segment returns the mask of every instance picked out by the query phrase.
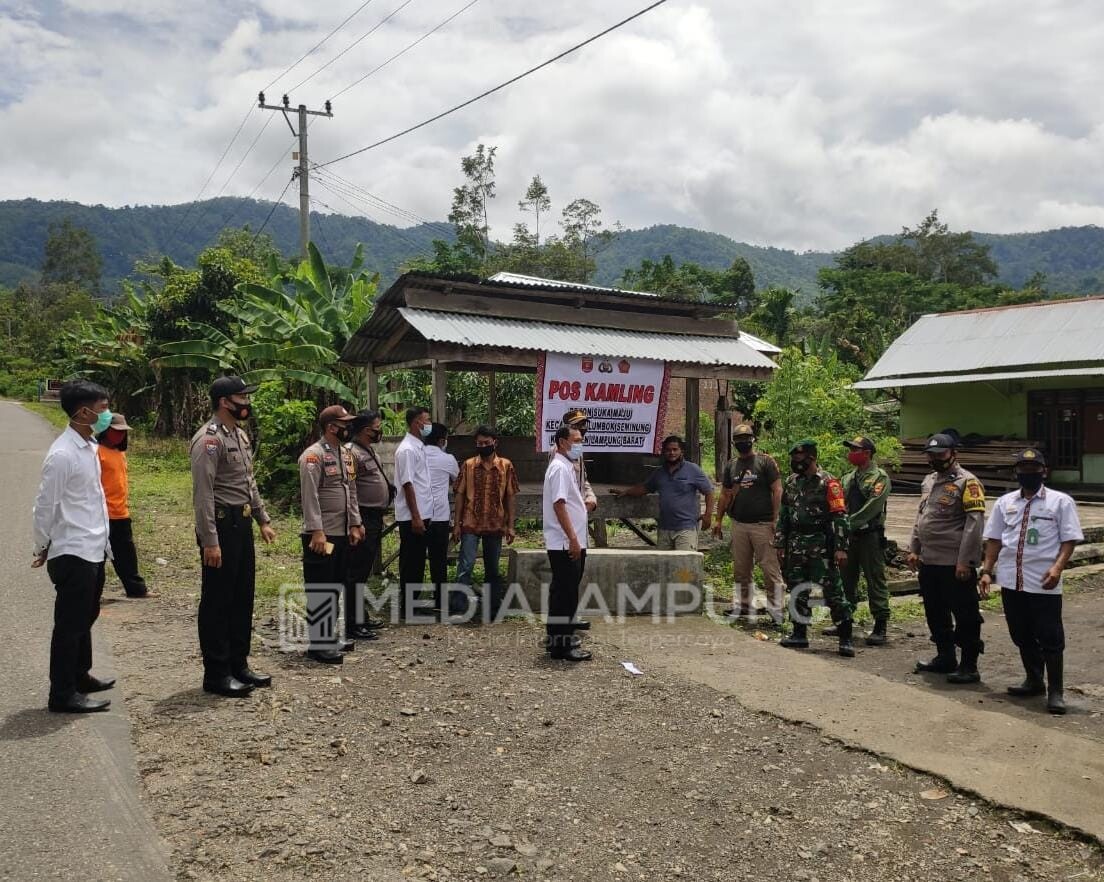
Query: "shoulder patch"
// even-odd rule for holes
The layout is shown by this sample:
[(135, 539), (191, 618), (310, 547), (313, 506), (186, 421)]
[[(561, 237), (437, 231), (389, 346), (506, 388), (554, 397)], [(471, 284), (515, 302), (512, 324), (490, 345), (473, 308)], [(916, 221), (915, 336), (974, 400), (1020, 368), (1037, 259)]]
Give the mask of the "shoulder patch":
[(320, 458), (316, 454), (312, 453), (307, 453), (305, 457), (305, 463), (310, 464), (320, 464)]
[(206, 426), (206, 434), (211, 435), (215, 435), (217, 431), (217, 423), (213, 422)]
[(826, 482), (827, 500), (828, 510), (833, 513), (842, 513), (846, 512), (846, 505), (844, 492), (842, 486), (838, 480), (834, 478), (829, 478)]
[(967, 512), (985, 511), (985, 499), (984, 490), (980, 482), (975, 478), (970, 478), (966, 482), (963, 488), (963, 494), (962, 498), (963, 510)]
[(221, 446), (220, 442), (215, 438), (208, 438), (205, 442), (205, 452), (209, 455), (217, 455)]

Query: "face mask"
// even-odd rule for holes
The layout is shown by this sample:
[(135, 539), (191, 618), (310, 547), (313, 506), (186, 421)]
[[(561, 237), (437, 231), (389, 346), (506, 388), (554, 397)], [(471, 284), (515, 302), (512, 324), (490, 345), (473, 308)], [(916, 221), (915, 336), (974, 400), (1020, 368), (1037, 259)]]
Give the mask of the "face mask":
[(583, 444), (577, 443), (572, 445), (572, 447), (564, 454), (572, 461), (578, 461), (583, 456)]
[(432, 424), (424, 424), (420, 430), (420, 437), (424, 439), (428, 438), (432, 431)]
[(478, 455), (486, 460), (495, 454), (495, 445), (491, 444), (492, 445), (478, 446), (476, 449)]
[(126, 433), (120, 430), (110, 428), (99, 437), (99, 442), (106, 447), (113, 449), (124, 449), (127, 438)]
[(348, 440), (349, 434), (348, 428), (343, 426), (339, 426), (335, 429), (337, 438), (341, 441), (345, 441)]
[(806, 472), (809, 466), (809, 460), (805, 459), (791, 459), (790, 464), (791, 470), (796, 474), (802, 474)]
[(93, 414), (94, 420), (90, 425), (93, 434), (98, 435), (106, 431), (110, 426), (112, 418), (112, 413), (108, 408), (98, 414), (89, 410)]
[(1019, 484), (1023, 489), (1031, 492), (1038, 491), (1042, 485), (1044, 477), (1042, 473), (1017, 473), (1016, 477)]
[(369, 429), (367, 434), (368, 442), (373, 443), (380, 441), (382, 437), (382, 431), (374, 429)]
[(734, 445), (736, 449), (741, 456), (745, 456), (752, 452), (753, 442), (736, 442)]
[(250, 404), (244, 404), (236, 402), (231, 399), (226, 399), (227, 403), (226, 407), (229, 413), (235, 420), (242, 421), (247, 420), (252, 414), (252, 408)]
[(853, 450), (847, 454), (848, 462), (857, 467), (865, 466), (868, 462), (868, 454), (864, 451), (857, 451)]
[(953, 458), (948, 458), (944, 460), (938, 460), (933, 458), (928, 461), (934, 471), (940, 473), (944, 473), (950, 470), (953, 464)]

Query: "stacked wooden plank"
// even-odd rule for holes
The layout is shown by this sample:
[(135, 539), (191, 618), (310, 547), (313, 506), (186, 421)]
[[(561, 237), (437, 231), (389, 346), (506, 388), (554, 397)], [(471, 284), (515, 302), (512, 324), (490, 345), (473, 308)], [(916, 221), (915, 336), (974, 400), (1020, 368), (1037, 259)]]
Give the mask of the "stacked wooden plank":
[[(962, 466), (976, 475), (986, 488), (991, 491), (1011, 489), (1017, 485), (1011, 471), (1016, 453), (1028, 447), (1040, 448), (1038, 442), (1013, 438), (989, 438), (982, 440), (965, 438), (958, 449), (958, 459)], [(924, 451), (927, 443), (927, 438), (904, 439), (900, 465), (894, 469), (889, 470), (895, 489), (918, 489), (924, 478), (931, 471)]]

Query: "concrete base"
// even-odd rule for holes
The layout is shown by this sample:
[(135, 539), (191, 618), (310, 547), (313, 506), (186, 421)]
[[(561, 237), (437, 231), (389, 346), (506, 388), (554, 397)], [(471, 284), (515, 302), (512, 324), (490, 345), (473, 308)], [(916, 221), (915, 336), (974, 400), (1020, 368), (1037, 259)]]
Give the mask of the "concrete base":
[[(585, 570), (580, 592), (580, 615), (686, 614), (700, 612), (702, 605), (701, 587), (704, 581), (704, 556), (698, 552), (662, 551), (651, 549), (623, 549), (597, 548), (588, 550)], [(535, 612), (547, 609), (547, 589), (552, 577), (546, 551), (536, 549), (510, 549), (507, 582), (520, 587), (530, 608)]]

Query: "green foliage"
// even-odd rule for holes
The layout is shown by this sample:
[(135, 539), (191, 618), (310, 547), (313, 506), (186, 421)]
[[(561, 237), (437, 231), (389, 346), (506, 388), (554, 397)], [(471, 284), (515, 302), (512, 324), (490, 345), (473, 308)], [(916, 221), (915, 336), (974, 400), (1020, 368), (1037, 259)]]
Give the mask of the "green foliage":
[(739, 257), (724, 271), (707, 269), (689, 261), (677, 266), (669, 254), (659, 261), (643, 260), (638, 268), (625, 270), (621, 280), (621, 286), (628, 289), (653, 293), (672, 299), (696, 302), (713, 302), (731, 307), (741, 315), (746, 314), (755, 304), (755, 280), (747, 261)]
[(521, 210), (534, 213), (534, 221), (533, 244), (540, 246), (540, 221), (541, 215), (551, 210), (551, 201), (548, 189), (538, 174), (532, 180), (527, 188), (523, 198), (518, 204)]
[(75, 226), (68, 217), (59, 223), (51, 223), (48, 228), (41, 271), (41, 278), (44, 285), (59, 285), (78, 288), (94, 295), (99, 294), (100, 290), (103, 261), (92, 235), (87, 229)]
[(296, 499), (299, 484), (297, 460), (303, 449), (309, 444), (315, 429), (317, 408), (313, 401), (288, 397), (288, 387), (286, 381), (272, 380), (262, 383), (252, 397), (256, 428), (255, 476), (266, 499), (285, 501)]
[(818, 441), (820, 463), (828, 471), (838, 476), (848, 468), (842, 441), (860, 434), (870, 437), (878, 449), (879, 459), (884, 462), (896, 462), (901, 448), (899, 439), (889, 433), (878, 417), (865, 409), (863, 398), (851, 387), (859, 372), (834, 356), (824, 360), (816, 356), (806, 356), (795, 348), (789, 348), (780, 356), (778, 369), (755, 406), (755, 416), (763, 425), (758, 445), (783, 463), (787, 461), (789, 449), (797, 441), (807, 437)]

